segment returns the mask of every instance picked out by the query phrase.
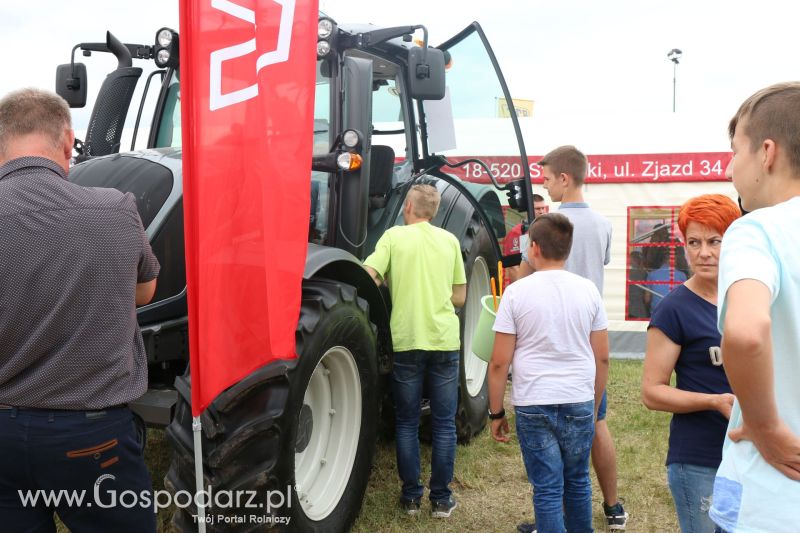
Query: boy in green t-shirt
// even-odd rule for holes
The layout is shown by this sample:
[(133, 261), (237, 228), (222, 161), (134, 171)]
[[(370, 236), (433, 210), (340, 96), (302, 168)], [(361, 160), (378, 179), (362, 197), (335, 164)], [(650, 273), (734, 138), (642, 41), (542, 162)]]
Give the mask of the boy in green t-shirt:
[(459, 321), (454, 308), (463, 306), (466, 299), (466, 278), (458, 240), (454, 235), (429, 223), (438, 210), (440, 195), (432, 185), (414, 185), (407, 195), (403, 211), (405, 225), (391, 228), (380, 238), (373, 253), (364, 262), (365, 267), (379, 286), (385, 279), (390, 290), (392, 304), (391, 329), (394, 353), (392, 387), (395, 406), (398, 471), (403, 484), (401, 503), (408, 514), (418, 514), (423, 488), (419, 481), (420, 469), (418, 430), (423, 383), (429, 381), (433, 441), (430, 489), (432, 516), (440, 518), (449, 517), (456, 504), (448, 485), (453, 477), (456, 441), (455, 417), (458, 399), (459, 357)]

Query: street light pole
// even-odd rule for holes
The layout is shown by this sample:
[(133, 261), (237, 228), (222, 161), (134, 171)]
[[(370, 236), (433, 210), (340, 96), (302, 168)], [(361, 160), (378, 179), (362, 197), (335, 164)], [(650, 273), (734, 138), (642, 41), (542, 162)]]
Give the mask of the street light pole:
[(673, 114), (676, 110), (676, 72), (677, 66), (682, 55), (682, 50), (675, 48), (668, 52), (667, 56), (669, 60), (673, 62), (673, 104), (672, 108)]
[(672, 108), (673, 114), (676, 110), (676, 74), (677, 62), (674, 62), (673, 67), (673, 104)]

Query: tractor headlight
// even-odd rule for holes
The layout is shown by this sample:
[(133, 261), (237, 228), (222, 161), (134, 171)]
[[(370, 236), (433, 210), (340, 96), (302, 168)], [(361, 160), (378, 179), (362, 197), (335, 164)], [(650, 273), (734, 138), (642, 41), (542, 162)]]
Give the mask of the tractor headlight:
[(157, 41), (158, 45), (165, 48), (169, 47), (172, 43), (173, 33), (171, 30), (164, 28), (158, 32), (157, 37)]
[(352, 149), (356, 148), (360, 143), (360, 137), (358, 133), (354, 130), (346, 130), (342, 135), (342, 142), (347, 148)]
[(331, 55), (331, 51), (335, 49), (335, 41), (337, 29), (336, 23), (330, 18), (323, 17), (318, 20), (317, 37), (318, 37), (317, 48), (317, 59), (326, 59)]
[(333, 32), (333, 22), (329, 19), (324, 18), (319, 20), (318, 25), (318, 39), (328, 39)]
[(157, 51), (156, 62), (159, 66), (166, 65), (169, 61), (171, 56), (169, 51), (165, 49)]
[(156, 65), (160, 68), (174, 68), (178, 66), (179, 62), (178, 33), (169, 28), (162, 28), (157, 31), (153, 55)]

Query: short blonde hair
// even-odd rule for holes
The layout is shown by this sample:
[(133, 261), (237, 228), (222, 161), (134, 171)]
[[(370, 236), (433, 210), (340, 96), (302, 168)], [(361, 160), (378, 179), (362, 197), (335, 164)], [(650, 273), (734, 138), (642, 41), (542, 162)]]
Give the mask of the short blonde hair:
[(64, 140), (65, 130), (71, 129), (71, 116), (69, 106), (65, 100), (53, 92), (35, 88), (25, 88), (8, 94), (0, 100), (0, 157), (4, 158), (12, 141), (21, 137), (32, 134), (40, 134), (49, 140), (54, 150), (59, 150)]
[(408, 193), (407, 199), (411, 202), (413, 215), (419, 218), (432, 219), (437, 213), (440, 202), (440, 195), (437, 189), (433, 185), (419, 184), (415, 184)]

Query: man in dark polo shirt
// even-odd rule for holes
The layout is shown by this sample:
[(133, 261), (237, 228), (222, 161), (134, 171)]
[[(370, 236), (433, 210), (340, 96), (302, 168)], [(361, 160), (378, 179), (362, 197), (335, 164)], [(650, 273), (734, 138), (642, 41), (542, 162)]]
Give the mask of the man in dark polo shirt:
[[(141, 396), (147, 388), (147, 361), (134, 306), (147, 303), (154, 294), (159, 265), (150, 247), (132, 195), (109, 189), (81, 187), (66, 181), (74, 138), (68, 105), (58, 95), (38, 89), (26, 89), (9, 94), (0, 101), (0, 525), (7, 531), (54, 531), (53, 512), (73, 531), (155, 532), (151, 482), (127, 403)], [(73, 500), (44, 501), (60, 492), (74, 494)]]

